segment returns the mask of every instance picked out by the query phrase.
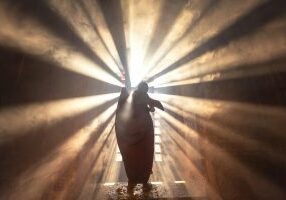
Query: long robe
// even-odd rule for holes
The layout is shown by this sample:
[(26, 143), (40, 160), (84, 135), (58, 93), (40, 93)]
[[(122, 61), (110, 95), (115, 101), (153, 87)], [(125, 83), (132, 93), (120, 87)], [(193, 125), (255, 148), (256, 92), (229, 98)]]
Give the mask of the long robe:
[[(126, 172), (129, 182), (134, 183), (146, 183), (149, 179), (152, 172), (153, 159), (154, 153), (154, 131), (152, 119), (150, 114), (148, 104), (150, 106), (151, 100), (147, 94), (141, 93), (136, 90), (132, 96), (132, 102), (127, 102), (127, 95), (121, 95), (121, 98), (119, 99), (116, 117), (115, 127), (118, 144), (123, 160)], [(129, 106), (126, 104), (131, 104)], [(129, 117), (124, 117), (127, 115)]]

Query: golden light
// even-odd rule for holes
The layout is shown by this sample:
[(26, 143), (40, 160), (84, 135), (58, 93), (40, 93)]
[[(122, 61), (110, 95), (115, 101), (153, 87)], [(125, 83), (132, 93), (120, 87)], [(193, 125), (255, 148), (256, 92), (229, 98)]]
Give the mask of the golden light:
[(102, 13), (97, 2), (88, 0), (89, 1), (80, 1), (72, 3), (68, 1), (64, 2), (57, 0), (49, 1), (49, 5), (59, 13), (73, 28), (80, 37), (103, 61), (113, 72), (119, 76), (121, 75), (122, 66), (112, 38), (108, 30), (107, 31), (107, 26)]
[[(286, 48), (283, 44), (284, 36), (281, 32), (281, 21), (277, 20), (273, 23), (274, 24), (262, 26), (261, 31), (252, 33), (247, 36), (232, 42), (232, 46), (226, 46), (207, 53), (163, 75), (155, 79), (150, 85), (157, 87), (163, 87), (183, 85), (205, 82), (216, 80), (230, 79), (255, 76), (286, 71), (283, 65), (279, 64), (279, 59), (281, 60), (285, 55)], [(275, 37), (270, 41), (264, 38), (269, 34), (271, 34)], [(269, 54), (265, 55), (265, 47), (269, 52)], [(253, 45), (249, 45), (250, 40), (252, 41)], [(240, 54), (242, 48), (243, 50), (243, 55)]]
[(216, 3), (218, 4), (212, 9), (212, 12), (207, 13), (184, 38), (179, 41), (170, 49), (166, 53), (161, 61), (156, 63), (156, 67), (151, 70), (147, 78), (151, 77), (160, 72), (190, 53), (197, 47), (198, 47), (205, 41), (214, 36), (226, 27), (233, 23), (236, 19), (253, 8), (256, 7), (259, 2), (258, 0), (250, 1), (242, 5), (240, 2), (235, 2), (236, 5), (220, 1)]
[(53, 63), (60, 66), (67, 70), (100, 80), (111, 84), (119, 86), (124, 86), (121, 82), (111, 75), (94, 61), (87, 57), (82, 53), (77, 51), (67, 42), (59, 38), (50, 30), (45, 27), (35, 19), (27, 17), (20, 22), (14, 12), (8, 12), (9, 9), (5, 9), (5, 4), (4, 2), (0, 4), (0, 21), (1, 25), (0, 36), (0, 42), (5, 45), (9, 47), (16, 48), (31, 55), (36, 56), (44, 60), (48, 60)]
[[(236, 192), (235, 186), (239, 185), (246, 194), (257, 199), (284, 199), (286, 193), (281, 186), (286, 181), (278, 179), (286, 165), (284, 142), (286, 138), (284, 132), (286, 117), (285, 105), (271, 105), (262, 101), (248, 90), (244, 94), (247, 100), (255, 96), (258, 103), (250, 103), (237, 98), (223, 98), (206, 94), (209, 91), (203, 89), (204, 98), (191, 97), (197, 95), (197, 90), (192, 90), (192, 84), (206, 87), (220, 85), (229, 80), (240, 84), (240, 79), (255, 80), (264, 78), (274, 82), (278, 73), (277, 93), (267, 97), (271, 103), (280, 97), (284, 99), (282, 87), (284, 83), (280, 75), (285, 73), (285, 9), (276, 8), (280, 1), (270, 1), (252, 0), (247, 1), (191, 0), (178, 1), (156, 0), (116, 0), (112, 1), (98, 0), (71, 1), (49, 0), (30, 7), (15, 1), (0, 1), (0, 45), (9, 56), (15, 52), (28, 57), (29, 62), (34, 58), (45, 61), (53, 67), (58, 67), (80, 75), (79, 88), (76, 84), (72, 89), (90, 89), (90, 77), (99, 81), (94, 81), (93, 92), (101, 85), (100, 92), (104, 90), (104, 84), (109, 87), (129, 87), (128, 75), (133, 89), (141, 80), (147, 80), (150, 88), (150, 97), (162, 102), (166, 111), (157, 110), (151, 114), (154, 124), (154, 162), (150, 182), (157, 188), (164, 188), (163, 198), (177, 198), (175, 188), (181, 188), (187, 198), (198, 197), (222, 200), (229, 187)], [(10, 96), (2, 101), (9, 106), (0, 109), (0, 145), (6, 154), (7, 160), (0, 164), (0, 169), (4, 168), (4, 177), (7, 167), (7, 183), (0, 198), (9, 199), (103, 199), (102, 194), (115, 188), (115, 192), (120, 193), (118, 185), (127, 185), (128, 180), (117, 143), (114, 125), (118, 93), (98, 94), (90, 96), (80, 96), (76, 93), (74, 97), (65, 98), (65, 88), (60, 84), (61, 99), (37, 102), (32, 94), (28, 94), (33, 103), (21, 104), (21, 97), (17, 105), (9, 101)], [(9, 89), (26, 88), (25, 80), (31, 74), (37, 78), (37, 73), (29, 72), (26, 78), (16, 61), (11, 73), (18, 73), (17, 79)], [(123, 108), (125, 112), (121, 115), (124, 123), (131, 118), (132, 102), (132, 90), (128, 99)], [(39, 13), (43, 7), (55, 15), (50, 18)], [(243, 90), (245, 86), (238, 86), (237, 96)], [(265, 84), (262, 95), (269, 94)], [(116, 15), (121, 23), (112, 23)], [(260, 89), (259, 84), (253, 84), (253, 90)], [(22, 166), (16, 166), (18, 159), (24, 162)], [(214, 93), (225, 92), (219, 87)], [(28, 84), (39, 83), (29, 79)], [(21, 68), (27, 66), (23, 61)], [(36, 7), (35, 12), (29, 12)], [(171, 94), (159, 93), (165, 91)], [(236, 193), (229, 196), (236, 197)]]
[[(40, 199), (43, 194), (45, 194), (45, 189), (47, 189), (49, 185), (54, 183), (61, 176), (62, 171), (58, 169), (65, 169), (71, 167), (68, 165), (76, 165), (73, 162), (74, 159), (80, 159), (82, 163), (82, 167), (87, 170), (81, 170), (81, 174), (83, 175), (89, 172), (86, 167), (94, 167), (94, 164), (91, 162), (99, 152), (97, 151), (100, 144), (103, 144), (110, 129), (105, 129), (105, 132), (101, 133), (97, 133), (96, 130), (100, 127), (99, 125), (106, 121), (114, 113), (116, 108), (116, 104), (114, 104), (87, 125), (88, 126), (83, 127), (78, 131), (70, 138), (61, 145), (52, 151), (50, 155), (42, 160), (40, 165), (28, 170), (22, 175), (18, 177), (16, 183), (14, 187), (16, 192), (10, 194), (10, 198), (16, 198), (20, 196), (26, 199), (36, 198)], [(83, 155), (82, 151), (87, 147), (85, 145), (91, 140), (94, 134), (101, 134), (98, 139), (99, 142), (94, 147), (92, 146)], [(60, 195), (67, 196), (70, 195), (66, 192), (70, 190), (67, 183), (61, 187), (63, 187)], [(99, 165), (95, 166), (99, 168)], [(82, 181), (80, 178), (78, 181)], [(88, 162), (88, 164), (83, 162)], [(78, 158), (76, 157), (81, 156)]]
[[(140, 81), (144, 79), (144, 68), (146, 67), (144, 62), (144, 58), (147, 52), (146, 51), (148, 47), (150, 39), (155, 28), (156, 24), (156, 20), (160, 13), (160, 9), (162, 5), (162, 1), (155, 1), (149, 0), (140, 2), (131, 0), (127, 2), (123, 1), (123, 5), (125, 5), (126, 12), (125, 15), (125, 19), (127, 19), (128, 24), (126, 32), (127, 34), (127, 47), (129, 50), (129, 67), (131, 83), (133, 87), (137, 86)], [(142, 17), (142, 13), (144, 13), (144, 17)]]
[[(108, 101), (112, 100), (118, 97), (120, 93), (112, 93), (110, 94), (106, 94), (83, 97), (81, 97), (49, 101), (48, 102), (34, 103), (26, 105), (15, 106), (10, 108), (0, 110), (0, 126), (5, 127), (5, 131), (0, 135), (1, 139), (1, 143), (6, 142), (27, 132), (32, 130), (36, 130), (44, 125), (51, 125), (57, 123), (57, 122), (66, 118), (78, 115), (93, 108), (101, 105)], [(13, 121), (13, 126), (8, 126), (6, 125)]]

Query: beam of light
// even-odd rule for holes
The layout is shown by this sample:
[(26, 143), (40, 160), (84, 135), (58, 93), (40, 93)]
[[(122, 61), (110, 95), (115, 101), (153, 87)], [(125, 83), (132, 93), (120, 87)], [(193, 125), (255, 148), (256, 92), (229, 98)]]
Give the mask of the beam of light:
[(160, 113), (159, 115), (171, 123), (175, 126), (179, 128), (181, 130), (185, 132), (188, 132), (191, 137), (196, 138), (199, 136), (194, 132), (189, 129), (189, 127), (182, 123), (178, 120), (172, 116), (165, 112), (157, 110), (159, 111), (156, 111)]
[(121, 162), (122, 160), (122, 155), (120, 154), (116, 154), (116, 158), (114, 159), (118, 162)]
[[(185, 9), (183, 14), (180, 17), (184, 23), (184, 17), (189, 18), (189, 25), (185, 24), (186, 28), (178, 27), (179, 30), (182, 30), (171, 36), (170, 39), (164, 41), (164, 45), (163, 43), (162, 46), (161, 50), (156, 51), (156, 55), (154, 55), (154, 59), (151, 60), (150, 63), (153, 63), (148, 66), (148, 73), (150, 70), (152, 65), (152, 68), (156, 67), (159, 62), (164, 59), (167, 55), (176, 45), (178, 43), (186, 37), (193, 29), (204, 17), (207, 13), (211, 11), (213, 8), (218, 2), (217, 0), (211, 0), (207, 1), (193, 1), (193, 2), (188, 4)], [(178, 23), (182, 23), (181, 20), (178, 20)], [(178, 28), (173, 28), (174, 31)], [(185, 10), (190, 11), (186, 13)], [(190, 16), (187, 14), (190, 13)]]
[[(110, 168), (114, 166), (113, 163), (119, 163), (114, 161), (114, 156), (116, 152), (116, 142), (114, 130), (114, 118), (106, 129), (109, 132), (101, 135), (96, 145), (89, 156), (85, 158), (88, 160), (86, 161), (90, 163), (91, 169), (89, 173), (86, 173), (85, 182), (82, 188), (77, 192), (81, 194), (80, 195), (79, 199), (101, 199), (96, 196), (101, 194), (97, 193), (97, 192), (101, 185), (105, 183), (109, 183), (111, 185), (117, 181), (110, 181), (109, 177), (119, 173), (110, 174)], [(96, 157), (89, 162), (89, 157)], [(85, 168), (81, 170), (86, 170)], [(118, 166), (117, 164), (114, 165)]]
[[(200, 137), (201, 148), (205, 149), (204, 152), (205, 159), (206, 159), (210, 162), (215, 165), (216, 164), (212, 162), (219, 162), (228, 163), (224, 166), (228, 169), (227, 171), (235, 172), (236, 174), (240, 174), (240, 177), (249, 184), (253, 189), (258, 187), (264, 189), (270, 188), (276, 192), (277, 197), (281, 197), (285, 196), (285, 192), (278, 187), (266, 178), (262, 176), (239, 161), (217, 145), (213, 144), (211, 140), (206, 137)], [(192, 169), (195, 170), (197, 176), (201, 178), (204, 183), (203, 185), (206, 186), (206, 190), (207, 190), (210, 197), (218, 196), (219, 197), (217, 192), (208, 184), (204, 177), (198, 169), (193, 165), (191, 161), (189, 161), (190, 156), (187, 156), (180, 151), (173, 150), (168, 150), (169, 153), (176, 152), (175, 155), (170, 154), (176, 161), (176, 166), (185, 168), (180, 170), (180, 172), (184, 173), (189, 171), (192, 165)], [(189, 183), (185, 185), (191, 191), (196, 187), (191, 185), (193, 184)], [(191, 181), (197, 184), (201, 182), (198, 180), (195, 181), (192, 179)], [(261, 193), (258, 192), (255, 194), (260, 197)], [(169, 147), (175, 145), (168, 145), (168, 149)], [(218, 129), (217, 131), (211, 134), (217, 133)], [(267, 152), (266, 155), (270, 155)], [(260, 189), (256, 191), (261, 191)], [(256, 184), (259, 183), (259, 186)]]
[[(225, 160), (224, 163), (230, 163), (231, 171), (239, 172), (241, 178), (248, 183), (253, 188), (258, 188), (257, 183), (262, 183), (258, 186), (263, 190), (268, 187), (276, 191), (277, 198), (286, 194), (280, 188), (263, 176), (256, 172), (248, 166), (240, 162), (233, 156), (228, 153), (223, 149), (217, 150), (219, 147), (215, 145), (211, 138), (215, 137), (216, 138), (222, 139), (233, 146), (243, 148), (249, 153), (256, 158), (261, 159), (267, 155), (267, 160), (278, 165), (282, 165), (285, 166), (285, 160), (283, 152), (279, 147), (270, 146), (261, 140), (271, 137), (275, 140), (284, 140), (285, 138), (281, 132), (286, 116), (286, 110), (280, 107), (264, 106), (255, 105), (244, 103), (239, 103), (223, 101), (204, 100), (206, 107), (205, 109), (210, 111), (205, 112), (203, 108), (199, 109), (194, 109), (185, 105), (195, 104), (194, 98), (175, 96), (176, 95), (162, 95), (166, 101), (173, 105), (165, 105), (166, 108), (183, 116), (185, 120), (194, 121), (204, 127), (205, 133), (203, 139), (208, 142), (201, 148), (211, 148), (205, 156), (208, 155), (207, 160), (211, 157), (215, 160)], [(259, 130), (265, 130), (260, 133), (259, 139), (252, 139), (252, 133), (253, 127), (259, 128)], [(220, 125), (217, 120), (219, 120), (224, 122), (224, 125)], [(200, 107), (200, 99), (196, 99), (198, 103), (197, 103)], [(210, 109), (212, 104), (216, 108)], [(238, 132), (237, 127), (240, 127), (240, 132)], [(230, 113), (231, 117), (225, 114)], [(161, 95), (157, 94), (157, 98)], [(246, 132), (242, 136), (242, 132)], [(220, 154), (222, 155), (216, 155), (216, 153)], [(262, 194), (255, 194), (258, 196)], [(188, 102), (188, 98), (191, 100)], [(260, 189), (256, 191), (261, 191)]]
[(218, 79), (222, 76), (221, 75), (220, 73), (216, 73), (212, 74), (209, 74), (204, 76), (192, 78), (186, 80), (178, 81), (169, 81), (173, 78), (180, 79), (179, 78), (182, 74), (179, 75), (175, 74), (176, 75), (172, 74), (171, 76), (172, 78), (171, 78), (167, 76), (165, 77), (164, 75), (164, 79), (165, 79), (167, 83), (160, 83), (161, 79), (162, 81), (161, 77), (157, 79), (156, 79), (150, 83), (149, 84), (150, 87), (160, 88), (165, 87), (175, 86), (182, 85), (187, 85), (204, 82), (207, 82), (215, 80), (220, 80)]
[[(159, 11), (162, 5), (162, 1), (154, 1), (150, 0), (144, 1), (137, 1), (131, 0), (133, 1), (129, 1), (129, 10), (124, 14), (128, 15), (124, 18), (128, 19), (128, 26), (127, 35), (128, 39), (127, 43), (127, 47), (129, 50), (129, 60), (131, 84), (134, 88), (144, 77), (142, 70), (145, 66), (143, 66), (143, 60), (152, 34), (156, 24), (156, 20), (159, 16), (160, 12)], [(128, 4), (125, 2), (126, 6)]]
[[(110, 37), (110, 34), (105, 34), (101, 36), (97, 28), (98, 27), (106, 27), (106, 24), (103, 24), (102, 14), (98, 8), (94, 6), (97, 2), (91, 3), (90, 1), (78, 2), (77, 3), (68, 1), (64, 2), (59, 2), (59, 0), (53, 0), (49, 2), (50, 6), (63, 16), (73, 28), (77, 33), (92, 50), (106, 63), (109, 68), (119, 76), (122, 75), (118, 67), (116, 61), (112, 58), (115, 56), (108, 54), (111, 52), (101, 39)], [(86, 7), (89, 10), (85, 10)], [(95, 8), (96, 12), (93, 11)], [(90, 15), (93, 14), (93, 16)]]
[(152, 182), (151, 183), (151, 184), (156, 185), (162, 185), (163, 183), (159, 181), (154, 181)]
[(98, 33), (102, 38), (108, 50), (114, 59), (115, 62), (122, 72), (124, 69), (117, 50), (113, 39), (101, 9), (97, 1), (89, 0), (82, 2), (85, 3), (85, 6), (88, 6), (90, 13), (92, 19), (98, 31)]
[[(199, 169), (197, 165), (194, 164), (194, 162), (198, 163), (203, 161), (197, 159), (191, 155), (186, 155), (186, 153), (181, 150), (170, 136), (172, 132), (176, 134), (176, 130), (172, 129), (169, 124), (162, 122), (163, 126), (162, 130), (165, 137), (166, 136), (165, 140), (168, 141), (168, 145), (165, 145), (164, 151), (168, 157), (163, 161), (162, 165), (157, 165), (160, 175), (155, 178), (160, 179), (165, 183), (172, 182), (177, 180), (181, 180), (183, 179), (189, 184), (185, 184), (188, 195), (195, 196), (206, 196), (206, 189), (212, 197), (219, 197), (215, 190), (209, 185), (207, 180), (205, 176), (206, 175), (202, 173), (202, 169)], [(172, 194), (172, 188), (167, 186), (167, 192)], [(182, 148), (185, 148), (186, 145), (182, 144)], [(176, 169), (174, 172), (174, 168)]]
[(157, 144), (161, 143), (161, 139), (160, 139), (159, 135), (156, 135), (155, 133), (155, 143), (159, 143)]
[(155, 155), (155, 161), (158, 162), (162, 162), (163, 160), (162, 155), (157, 153), (155, 153), (154, 157)]
[[(122, 162), (117, 162), (115, 159), (117, 154), (117, 147), (118, 147), (116, 138), (115, 133), (115, 129), (113, 128), (110, 136), (107, 141), (107, 145), (106, 143), (104, 149), (102, 152), (101, 159), (98, 159), (97, 163), (95, 163), (94, 167), (91, 173), (91, 175), (88, 179), (86, 183), (88, 188), (89, 187), (91, 187), (88, 185), (94, 185), (92, 186), (95, 190), (98, 187), (94, 184), (95, 180), (94, 180), (93, 176), (99, 177), (99, 172), (101, 173), (100, 178), (98, 178), (97, 182), (100, 183), (117, 183), (121, 181), (119, 176), (120, 174), (120, 167), (124, 165), (123, 164)], [(89, 192), (93, 192), (94, 190), (93, 190)]]
[[(187, 30), (188, 28), (193, 22), (200, 14), (198, 13), (201, 7), (205, 6), (204, 5), (207, 1), (201, 3), (201, 1), (195, 0), (197, 1), (193, 1), (191, 5), (186, 4), (185, 8), (184, 8), (176, 19), (166, 36), (165, 38), (159, 46), (154, 53), (154, 55), (150, 55), (144, 63), (144, 67), (142, 67), (141, 74), (142, 72), (144, 78), (146, 77), (150, 69), (157, 67), (156, 64), (159, 60), (160, 61), (164, 54), (171, 46), (175, 44), (178, 39), (178, 38), (182, 37)], [(166, 11), (162, 11), (160, 12), (164, 12)]]
[(181, 58), (187, 55), (193, 50), (205, 41), (210, 38), (218, 34), (219, 32), (232, 23), (238, 18), (243, 15), (256, 6), (261, 3), (259, 0), (254, 0), (252, 1), (248, 1), (247, 3), (243, 2), (235, 2), (235, 5), (229, 2), (219, 1), (217, 5), (212, 10), (212, 12), (210, 12), (194, 27), (193, 31), (177, 44), (172, 50), (173, 51), (168, 52), (164, 59), (159, 62), (156, 67), (153, 68), (148, 75), (148, 78), (151, 77), (170, 66), (171, 64), (176, 62)]
[(281, 154), (275, 151), (258, 141), (254, 139), (248, 138), (246, 138), (241, 135), (236, 131), (232, 129), (219, 124), (214, 122), (210, 120), (205, 120), (198, 118), (197, 118), (190, 113), (183, 110), (182, 107), (176, 107), (166, 104), (164, 104), (164, 108), (165, 107), (173, 112), (183, 116), (187, 119), (191, 121), (196, 121), (201, 125), (209, 130), (209, 133), (211, 129), (212, 130), (212, 134), (217, 136), (226, 140), (234, 146), (236, 145), (243, 146), (245, 150), (249, 152), (253, 152), (254, 154), (259, 148), (260, 152), (258, 153), (268, 155), (271, 159), (276, 160), (282, 162), (286, 165), (286, 161), (284, 157), (284, 154)]
[[(96, 95), (93, 96), (81, 97), (50, 101), (41, 103), (35, 103), (8, 108), (0, 110), (0, 127), (4, 130), (0, 136), (0, 141), (2, 143), (13, 138), (32, 130), (36, 130), (36, 129), (45, 125), (51, 125), (64, 118), (71, 117), (77, 115), (93, 108), (101, 105), (107, 101), (114, 99), (119, 96), (119, 93), (112, 93), (108, 94)], [(12, 122), (13, 122), (13, 126), (7, 126)]]
[[(160, 181), (164, 183), (164, 188), (169, 191), (171, 191), (168, 184), (165, 184), (174, 180), (175, 180), (175, 176), (173, 172), (172, 171), (170, 163), (170, 157), (169, 157), (165, 147), (164, 147), (166, 144), (169, 145), (169, 143), (166, 139), (165, 134), (161, 134), (161, 127), (157, 126), (154, 131), (155, 137), (154, 156), (153, 173), (151, 177), (151, 181)], [(161, 120), (157, 116), (154, 120), (154, 123), (158, 122)], [(153, 117), (153, 119), (154, 117), (159, 115), (154, 113)], [(162, 142), (161, 140), (161, 136), (163, 140)]]
[[(62, 171), (67, 164), (73, 161), (81, 152), (85, 145), (93, 134), (97, 131), (98, 127), (110, 117), (114, 113), (116, 108), (116, 104), (114, 104), (106, 110), (93, 120), (86, 126), (77, 131), (75, 134), (52, 152), (52, 153), (41, 161), (41, 164), (37, 165), (33, 168), (28, 170), (22, 175), (18, 177), (13, 188), (15, 188), (13, 194), (10, 194), (11, 199), (15, 199), (20, 196), (24, 199), (40, 199), (44, 191), (55, 179), (59, 177)], [(92, 160), (95, 153), (97, 154), (102, 152), (94, 151), (90, 151), (88, 155), (82, 155), (81, 159), (84, 159), (80, 162), (82, 163), (81, 168), (86, 167), (86, 157), (88, 161)], [(98, 139), (99, 143), (94, 147), (97, 148), (106, 138), (102, 139)], [(63, 190), (57, 195), (67, 195), (63, 193), (67, 190)], [(106, 133), (101, 133), (101, 135), (106, 136)]]
[(214, 165), (219, 165), (221, 170), (224, 171), (222, 175), (220, 170), (220, 175), (226, 176), (234, 176), (230, 173), (235, 171), (235, 174), (239, 174), (240, 178), (242, 178), (245, 183), (247, 183), (250, 188), (256, 188), (253, 191), (255, 195), (259, 198), (265, 198), (265, 194), (260, 191), (274, 191), (269, 198), (282, 199), (285, 197), (286, 193), (280, 188), (264, 177), (260, 175), (255, 171), (246, 166), (239, 161), (234, 157), (224, 150), (217, 146), (212, 144), (211, 141), (204, 140), (204, 146), (208, 157)]
[[(115, 116), (113, 116), (116, 106), (115, 108), (115, 104), (110, 110), (112, 110), (112, 118), (106, 127), (102, 132), (97, 133), (97, 135), (100, 134), (97, 140), (92, 142), (90, 146), (90, 151), (82, 153), (83, 158), (79, 169), (82, 173), (81, 172), (82, 177), (76, 177), (79, 179), (74, 181), (75, 186), (77, 185), (79, 186), (74, 188), (76, 188), (75, 194), (81, 193), (81, 195), (86, 195), (85, 193), (86, 189), (90, 191), (90, 187), (96, 187), (102, 182), (102, 178), (99, 173), (100, 172), (104, 173), (105, 169), (108, 164), (111, 157), (110, 156), (114, 151), (113, 139), (114, 137), (114, 128)], [(73, 189), (66, 185), (67, 191), (69, 194)], [(68, 199), (74, 196), (67, 194)], [(104, 118), (102, 122), (106, 122)], [(110, 145), (113, 145), (111, 149)], [(94, 184), (95, 182), (99, 184)]]
[(154, 123), (154, 127), (159, 127), (160, 126), (160, 122), (157, 120), (155, 120)]
[[(174, 107), (181, 109), (180, 113), (183, 111), (196, 114), (206, 119), (210, 119), (212, 117), (216, 114), (227, 112), (234, 110), (236, 113), (236, 115), (232, 115), (232, 117), (223, 119), (223, 120), (228, 121), (237, 125), (242, 126), (256, 125), (276, 136), (286, 138), (282, 135), (280, 133), (283, 126), (283, 122), (286, 118), (286, 112), (285, 108), (281, 107), (260, 105), (256, 105), (245, 103), (232, 102), (228, 101), (218, 100), (210, 100), (184, 96), (165, 94), (156, 93), (151, 95), (153, 97)], [(260, 116), (264, 116), (265, 123), (262, 123)], [(249, 116), (247, 120), (243, 120), (245, 116)]]
[(163, 152), (161, 151), (161, 147), (160, 144), (155, 144), (155, 153), (161, 154), (159, 153)]
[[(268, 74), (275, 72), (285, 71), (285, 67), (274, 62), (276, 61), (270, 62), (275, 58), (285, 58), (286, 47), (283, 43), (285, 37), (281, 30), (284, 26), (280, 19), (264, 26), (259, 31), (232, 42), (228, 46), (220, 48), (214, 51), (209, 52), (202, 56), (194, 60), (155, 79), (151, 86), (165, 87), (179, 85), (183, 85), (215, 80), (226, 79), (259, 75)], [(271, 41), (264, 38), (271, 34), (273, 38)], [(270, 53), (265, 54), (266, 49)]]
[(0, 34), (0, 41), (3, 45), (18, 49), (32, 55), (38, 56), (44, 60), (47, 60), (67, 70), (100, 80), (118, 86), (122, 86), (123, 84), (111, 75), (104, 70), (98, 65), (88, 58), (81, 53), (77, 51), (71, 46), (64, 41), (56, 37), (52, 32), (48, 30), (41, 24), (35, 19), (25, 18), (19, 21), (18, 16), (15, 12), (8, 12), (5, 8), (5, 4), (0, 3), (0, 21), (1, 25)]
[(109, 183), (105, 183), (102, 185), (107, 186), (111, 186), (115, 185), (115, 182), (111, 182)]
[(151, 94), (151, 98), (152, 97), (161, 101), (182, 109), (193, 113), (200, 113), (200, 115), (206, 117), (206, 118), (210, 117), (215, 113), (219, 111), (223, 105), (224, 101), (212, 100), (202, 99), (191, 97), (175, 95), (157, 93), (155, 94)]
[(158, 111), (159, 112), (161, 117), (169, 123), (171, 124), (179, 130), (183, 132), (185, 136), (185, 138), (184, 139), (181, 135), (173, 133), (174, 132), (166, 133), (169, 134), (178, 144), (182, 144), (190, 154), (192, 158), (197, 159), (201, 159), (201, 155), (200, 154), (193, 146), (188, 144), (185, 140), (186, 140), (186, 137), (189, 140), (196, 141), (198, 138), (199, 137), (197, 133), (191, 129), (186, 125), (181, 122), (166, 112)]
[(179, 184), (185, 184), (187, 182), (183, 181), (174, 181), (174, 183)]
[[(187, 116), (190, 116), (186, 113), (192, 113), (201, 117), (207, 120), (212, 118), (214, 115), (218, 115), (225, 112), (231, 113), (231, 111), (237, 113), (231, 117), (223, 118), (224, 121), (237, 126), (254, 126), (259, 127), (269, 133), (274, 137), (286, 139), (281, 133), (281, 127), (283, 127), (283, 120), (286, 120), (286, 112), (285, 108), (281, 107), (268, 106), (262, 105), (256, 105), (245, 103), (232, 102), (220, 100), (210, 100), (190, 97), (157, 93), (152, 95), (154, 98), (166, 103), (169, 108), (174, 109), (176, 108), (179, 113), (183, 113)], [(264, 116), (265, 123), (262, 123), (261, 116)], [(248, 120), (244, 120), (245, 116), (249, 116)]]

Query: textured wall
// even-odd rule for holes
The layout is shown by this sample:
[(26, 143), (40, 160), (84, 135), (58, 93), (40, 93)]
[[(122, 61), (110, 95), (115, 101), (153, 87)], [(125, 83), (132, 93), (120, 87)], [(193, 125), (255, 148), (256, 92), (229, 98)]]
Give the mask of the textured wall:
[[(203, 177), (208, 199), (244, 200), (263, 199), (286, 199), (286, 140), (285, 136), (286, 108), (286, 0), (233, 0), (123, 0), (119, 2), (114, 0), (57, 1), (10, 0), (0, 2), (0, 193), (0, 199), (75, 199), (91, 199), (96, 197), (99, 184), (119, 174), (109, 174), (116, 150), (116, 143), (113, 130), (114, 113), (122, 76), (135, 84), (143, 78), (149, 81), (155, 92), (154, 97), (163, 102), (167, 112), (161, 114), (162, 130), (171, 140), (165, 147), (177, 169), (170, 169), (174, 174), (181, 173), (187, 184), (197, 177)], [(191, 191), (191, 183), (185, 187)]]

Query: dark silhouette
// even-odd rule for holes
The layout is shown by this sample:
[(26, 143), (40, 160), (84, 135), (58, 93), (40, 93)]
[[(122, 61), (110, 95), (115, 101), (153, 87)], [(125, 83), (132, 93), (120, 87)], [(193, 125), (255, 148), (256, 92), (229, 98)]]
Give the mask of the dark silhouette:
[(158, 101), (150, 98), (148, 94), (148, 86), (146, 82), (141, 82), (138, 87), (130, 97), (130, 95), (126, 88), (122, 88), (117, 109), (115, 127), (118, 144), (123, 160), (128, 180), (128, 191), (130, 192), (137, 183), (143, 183), (143, 189), (149, 189), (152, 187), (147, 183), (152, 172), (154, 149), (154, 131), (152, 119), (150, 113), (155, 111), (155, 107), (164, 110), (162, 104)]

